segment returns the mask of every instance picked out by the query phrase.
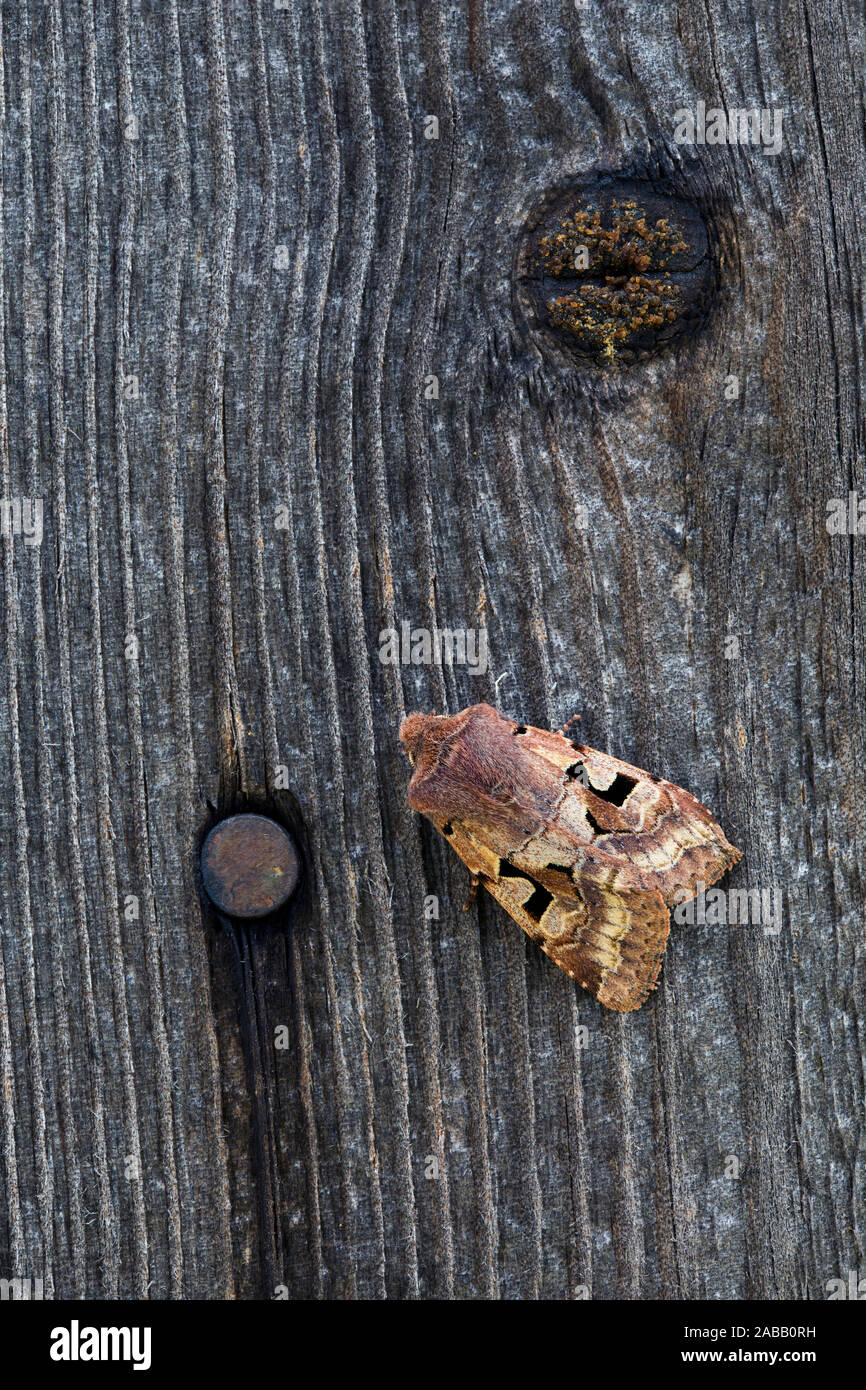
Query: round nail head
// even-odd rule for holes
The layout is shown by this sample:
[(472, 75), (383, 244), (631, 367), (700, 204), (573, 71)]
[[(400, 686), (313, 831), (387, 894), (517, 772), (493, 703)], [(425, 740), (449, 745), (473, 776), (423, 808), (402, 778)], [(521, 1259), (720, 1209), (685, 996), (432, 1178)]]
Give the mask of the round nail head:
[(223, 820), (210, 831), (202, 848), (201, 863), (205, 891), (217, 908), (230, 916), (243, 919), (253, 919), (267, 916), (286, 904), (297, 886), (299, 874), (299, 857), (291, 836), (274, 820), (260, 814), (242, 813)]

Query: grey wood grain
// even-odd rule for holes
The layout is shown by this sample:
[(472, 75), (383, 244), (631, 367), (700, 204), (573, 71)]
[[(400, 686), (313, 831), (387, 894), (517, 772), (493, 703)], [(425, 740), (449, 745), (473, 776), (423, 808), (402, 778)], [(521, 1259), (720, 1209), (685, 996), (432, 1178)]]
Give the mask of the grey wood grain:
[[(828, 533), (827, 503), (863, 486), (863, 15), (854, 3), (638, 0), (463, 1), (213, 0), (202, 6), (27, 2), (2, 6), (0, 494), (44, 501), (43, 543), (3, 535), (0, 729), (0, 1279), (41, 1279), (45, 1296), (193, 1298), (810, 1298), (866, 1262), (864, 1189), (863, 536)], [(637, 1015), (614, 1016), (581, 992), (483, 894), (467, 907), (468, 873), (407, 804), (398, 723), (409, 709), (452, 711), (482, 699), (550, 728), (580, 711), (582, 739), (674, 780), (705, 800), (744, 855), (730, 885), (782, 893), (783, 927), (674, 925), (658, 992)], [(700, 337), (620, 372), (563, 365), (527, 334), (513, 288), (519, 229), (542, 195), (595, 168), (664, 181), (702, 206), (719, 254), (714, 313)], [(281, 809), (303, 838), (307, 878), (289, 930), (230, 938), (200, 906), (195, 855), (215, 815), (248, 805)], [(490, 670), (380, 663), (379, 632), (402, 624), (487, 629)], [(782, 149), (675, 143), (675, 111), (698, 103), (783, 111)]]

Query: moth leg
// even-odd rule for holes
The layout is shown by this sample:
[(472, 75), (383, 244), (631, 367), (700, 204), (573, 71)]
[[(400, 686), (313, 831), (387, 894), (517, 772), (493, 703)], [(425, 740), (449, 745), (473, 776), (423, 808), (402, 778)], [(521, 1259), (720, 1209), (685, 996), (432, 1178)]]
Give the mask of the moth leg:
[(480, 876), (474, 872), (471, 877), (469, 896), (463, 906), (464, 911), (468, 910), (476, 898), (478, 889), (480, 882)]

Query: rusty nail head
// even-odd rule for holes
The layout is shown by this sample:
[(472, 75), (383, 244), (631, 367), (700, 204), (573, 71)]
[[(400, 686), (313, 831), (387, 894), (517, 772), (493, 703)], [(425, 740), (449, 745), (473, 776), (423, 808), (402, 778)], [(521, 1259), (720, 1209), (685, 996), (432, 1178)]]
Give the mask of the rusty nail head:
[(231, 917), (250, 919), (265, 917), (285, 905), (296, 888), (299, 876), (299, 857), (291, 836), (274, 820), (260, 814), (242, 813), (223, 820), (209, 832), (200, 855), (204, 886), (208, 895), (217, 908)]

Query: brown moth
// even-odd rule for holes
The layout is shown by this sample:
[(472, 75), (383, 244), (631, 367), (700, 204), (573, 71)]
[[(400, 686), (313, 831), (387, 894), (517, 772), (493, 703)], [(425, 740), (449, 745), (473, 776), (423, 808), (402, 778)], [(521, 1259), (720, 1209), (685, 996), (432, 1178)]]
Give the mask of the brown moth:
[(409, 804), (433, 822), (472, 872), (509, 914), (558, 965), (609, 1008), (621, 1011), (637, 1009), (655, 986), (668, 936), (670, 908), (717, 880), (741, 858), (703, 804), (676, 785), (556, 733), (514, 723), (487, 704), (477, 704), (452, 717), (412, 713), (399, 729), (414, 768), (409, 787)]

